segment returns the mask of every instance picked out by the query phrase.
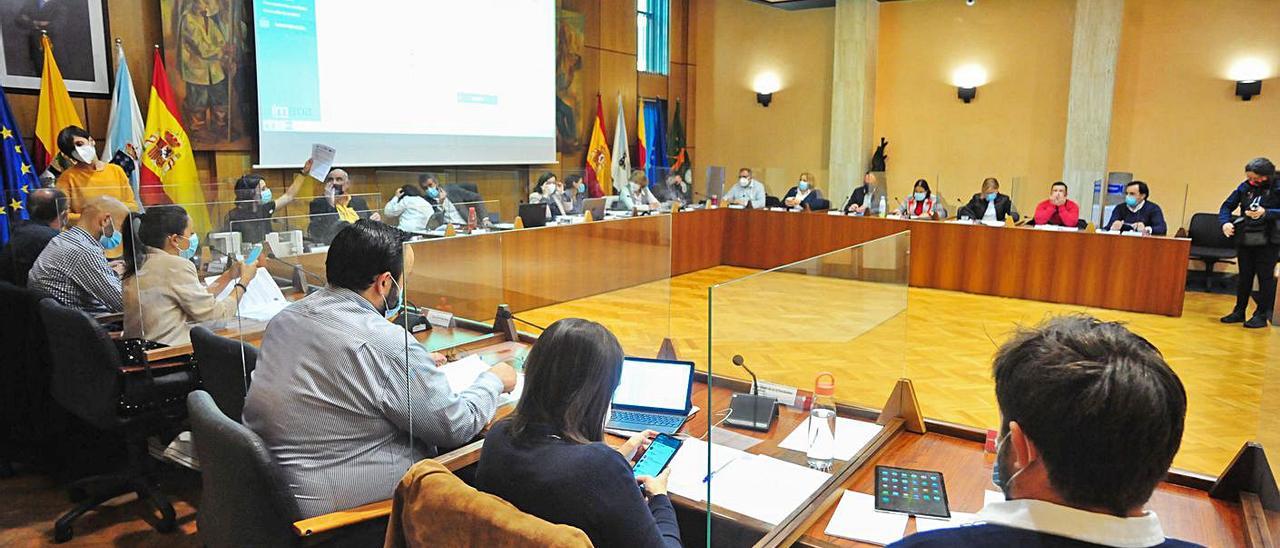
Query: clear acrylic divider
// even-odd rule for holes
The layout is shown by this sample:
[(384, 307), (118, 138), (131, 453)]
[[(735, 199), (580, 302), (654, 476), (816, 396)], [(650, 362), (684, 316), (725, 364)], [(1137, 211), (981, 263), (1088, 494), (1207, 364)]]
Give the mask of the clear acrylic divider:
[[(708, 518), (730, 511), (753, 519), (762, 535), (781, 524), (832, 476), (851, 466), (853, 457), (883, 429), (874, 422), (900, 379), (908, 377), (906, 357), (910, 232), (896, 234), (709, 287), (708, 389), (699, 399), (712, 430), (690, 433), (713, 444), (706, 465), (713, 471), (709, 484), (671, 486), (678, 496), (696, 488), (707, 503)], [(708, 544), (715, 542), (716, 523), (710, 523)], [(758, 423), (767, 432), (750, 428)], [(753, 399), (753, 374), (757, 382)]]
[(485, 211), (483, 217), (488, 216), (493, 223), (493, 214), (497, 214), (499, 219), (514, 219), (518, 203), (523, 203), (527, 196), (524, 189), (526, 183), (521, 178), (522, 171), (498, 169), (461, 169), (440, 167), (417, 170), (379, 170), (375, 173), (376, 187), (389, 199), (406, 185), (416, 185), (426, 192), (429, 187), (439, 188), (439, 194), (429, 200), (438, 203), (442, 197), (455, 204), (482, 202), (498, 204), (493, 211)]

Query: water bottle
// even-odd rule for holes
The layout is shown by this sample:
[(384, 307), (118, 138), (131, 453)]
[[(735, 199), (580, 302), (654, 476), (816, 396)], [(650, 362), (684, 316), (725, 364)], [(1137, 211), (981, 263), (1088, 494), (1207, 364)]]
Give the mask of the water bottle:
[(806, 452), (808, 467), (826, 472), (831, 469), (834, 454), (836, 419), (836, 409), (834, 396), (835, 378), (830, 372), (823, 372), (818, 375), (815, 382), (814, 396), (807, 428), (808, 447)]
[(886, 197), (882, 195), (879, 200), (879, 216), (883, 218), (887, 216), (887, 201)]

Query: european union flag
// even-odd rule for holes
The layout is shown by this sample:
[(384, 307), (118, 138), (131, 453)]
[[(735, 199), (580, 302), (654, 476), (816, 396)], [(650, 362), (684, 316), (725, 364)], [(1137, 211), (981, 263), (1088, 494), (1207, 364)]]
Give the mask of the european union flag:
[(8, 242), (11, 223), (28, 219), (26, 207), (28, 193), (38, 188), (38, 179), (29, 155), (24, 146), (7, 99), (2, 89), (0, 89), (0, 246)]

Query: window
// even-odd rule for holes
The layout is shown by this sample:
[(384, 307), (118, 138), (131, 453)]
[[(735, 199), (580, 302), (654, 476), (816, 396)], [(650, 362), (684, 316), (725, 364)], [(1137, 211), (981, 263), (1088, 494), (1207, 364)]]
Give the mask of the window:
[(637, 70), (641, 71), (666, 75), (669, 71), (669, 0), (637, 0)]

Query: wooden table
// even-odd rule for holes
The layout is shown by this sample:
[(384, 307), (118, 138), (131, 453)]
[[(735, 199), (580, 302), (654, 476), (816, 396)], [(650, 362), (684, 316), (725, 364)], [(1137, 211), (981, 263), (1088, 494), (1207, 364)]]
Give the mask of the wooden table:
[(1019, 227), (997, 227), (941, 222), (754, 210), (723, 209), (688, 211), (673, 214), (672, 275), (677, 275), (719, 265), (769, 269), (907, 230), (911, 232), (910, 286), (960, 291), (971, 293), (1176, 316), (1181, 316), (1190, 242), (1183, 238), (1117, 236), (1108, 234), (1050, 231)]

